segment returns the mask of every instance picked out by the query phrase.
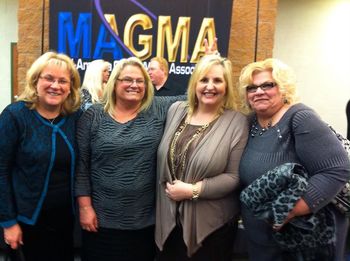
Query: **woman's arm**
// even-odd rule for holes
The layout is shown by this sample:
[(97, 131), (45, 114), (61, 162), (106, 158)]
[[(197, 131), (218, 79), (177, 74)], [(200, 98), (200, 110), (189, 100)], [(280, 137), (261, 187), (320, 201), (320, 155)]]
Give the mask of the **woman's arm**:
[(248, 131), (246, 123), (242, 121), (241, 124), (237, 122), (237, 128), (234, 133), (231, 142), (231, 150), (229, 155), (215, 155), (219, 157), (227, 158), (227, 164), (224, 172), (217, 175), (213, 177), (203, 179), (202, 189), (200, 193), (201, 198), (215, 199), (223, 197), (230, 193), (239, 186), (239, 172), (238, 174), (240, 160), (246, 144), (248, 137)]
[(80, 224), (82, 228), (83, 229), (92, 232), (97, 232), (98, 226), (97, 217), (91, 201), (91, 197), (87, 196), (80, 196), (78, 198), (79, 212)]
[(77, 125), (77, 129), (76, 138), (78, 149), (77, 165), (75, 179), (75, 196), (79, 197), (80, 196), (90, 196), (91, 194), (90, 174), (91, 168), (90, 164), (91, 152), (90, 142), (92, 137), (91, 138), (91, 133), (94, 115), (94, 109), (91, 108), (82, 114), (82, 115), (78, 121)]
[(0, 173), (0, 225), (3, 227), (9, 227), (15, 225), (17, 222), (16, 218), (17, 214), (14, 200), (14, 194), (12, 184), (12, 174), (13, 166), (16, 160), (16, 150), (18, 149), (19, 133), (18, 126), (14, 116), (12, 114), (9, 109), (6, 108), (0, 115)]
[[(327, 125), (311, 110), (307, 110), (296, 113), (293, 119), (293, 128), (296, 153), (302, 164), (307, 170), (310, 176), (309, 185), (306, 192), (302, 197), (311, 212), (316, 212), (329, 203), (344, 185), (346, 181), (350, 178), (350, 164), (346, 152), (337, 138)], [(302, 210), (296, 212), (301, 213), (308, 210), (301, 208)]]
[(83, 113), (83, 114), (78, 121), (77, 128), (77, 136), (78, 152), (77, 167), (75, 185), (75, 194), (77, 197), (79, 208), (79, 214), (80, 222), (82, 229), (92, 232), (97, 232), (98, 227), (96, 214), (92, 205), (91, 196), (91, 182), (90, 178), (91, 168), (90, 163), (91, 155), (91, 151), (90, 142), (92, 137), (91, 130), (93, 122), (94, 115), (94, 108), (92, 108)]
[(20, 227), (17, 223), (14, 199), (12, 188), (11, 178), (12, 167), (15, 161), (16, 150), (18, 147), (18, 140), (19, 134), (15, 118), (9, 110), (5, 109), (0, 116), (0, 140), (0, 203), (1, 215), (0, 222), (2, 227), (4, 227), (4, 241), (13, 249), (17, 249), (20, 244), (23, 244), (22, 237), (22, 231)]

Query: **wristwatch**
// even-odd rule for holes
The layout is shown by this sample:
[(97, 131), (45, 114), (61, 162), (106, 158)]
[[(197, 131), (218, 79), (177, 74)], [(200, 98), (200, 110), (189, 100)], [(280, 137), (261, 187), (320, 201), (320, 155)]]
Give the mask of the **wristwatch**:
[(192, 184), (192, 200), (197, 200), (199, 197), (199, 190), (196, 184)]

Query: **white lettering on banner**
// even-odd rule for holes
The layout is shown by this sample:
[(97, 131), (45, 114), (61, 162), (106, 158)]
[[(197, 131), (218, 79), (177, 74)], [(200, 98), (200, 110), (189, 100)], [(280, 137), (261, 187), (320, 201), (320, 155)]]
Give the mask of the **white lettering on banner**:
[(88, 66), (90, 62), (83, 62), (81, 58), (79, 58), (76, 63), (76, 68), (82, 70), (86, 70), (86, 69)]
[(191, 75), (195, 67), (196, 66), (176, 66), (175, 63), (171, 63), (169, 71), (169, 74), (173, 74), (186, 75)]

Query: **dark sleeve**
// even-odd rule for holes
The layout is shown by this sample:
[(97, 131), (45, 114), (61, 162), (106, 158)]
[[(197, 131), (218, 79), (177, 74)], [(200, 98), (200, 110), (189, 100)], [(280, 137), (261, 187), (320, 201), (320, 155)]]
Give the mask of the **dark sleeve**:
[(16, 154), (16, 150), (18, 146), (18, 142), (20, 133), (19, 132), (17, 123), (14, 117), (11, 112), (6, 108), (0, 115), (0, 182), (0, 223), (2, 227), (9, 227), (17, 223), (16, 218), (17, 214), (16, 213), (15, 200), (13, 195), (12, 184), (12, 170), (15, 163)]
[(181, 95), (177, 96), (160, 96), (154, 97), (154, 107), (158, 116), (164, 121), (166, 120), (167, 112), (171, 105), (177, 101), (182, 101), (186, 100), (187, 96), (185, 95)]
[(295, 141), (295, 147), (297, 155), (303, 165), (307, 170), (310, 176), (309, 185), (305, 194), (303, 197), (310, 208), (312, 212), (316, 212), (330, 202), (334, 196), (338, 193), (345, 183), (350, 177), (350, 163), (346, 152), (339, 141), (336, 136), (327, 125), (318, 117), (314, 111), (310, 110), (305, 110), (295, 114), (293, 121), (293, 129)]
[(95, 108), (91, 108), (82, 114), (77, 123), (77, 128), (76, 137), (78, 149), (78, 153), (76, 173), (75, 182), (75, 196), (90, 196), (91, 192), (90, 173), (90, 168), (91, 148), (90, 143), (92, 132), (92, 127), (96, 113)]

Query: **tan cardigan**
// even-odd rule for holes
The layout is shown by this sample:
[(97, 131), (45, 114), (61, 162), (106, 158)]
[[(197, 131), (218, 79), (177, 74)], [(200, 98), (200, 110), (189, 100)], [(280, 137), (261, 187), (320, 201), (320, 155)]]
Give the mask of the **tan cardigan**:
[[(181, 222), (183, 226), (183, 235), (189, 256), (193, 255), (201, 246), (201, 242), (211, 233), (225, 224), (239, 212), (239, 195), (238, 191), (239, 179), (238, 174), (239, 162), (247, 140), (248, 134), (248, 125), (246, 117), (240, 113), (226, 109), (223, 114), (219, 117), (210, 130), (197, 145), (188, 162), (184, 182), (193, 183), (203, 180), (203, 184), (199, 199), (195, 201), (189, 200), (185, 200), (181, 202), (179, 210)], [(157, 193), (156, 224), (155, 239), (158, 247), (161, 251), (165, 242), (176, 224), (176, 202), (169, 199), (165, 193), (165, 184), (167, 181), (171, 182), (171, 178), (167, 156), (170, 143), (177, 128), (187, 113), (186, 102), (177, 102), (170, 107), (167, 118), (164, 134), (158, 149), (157, 176), (158, 180)]]

